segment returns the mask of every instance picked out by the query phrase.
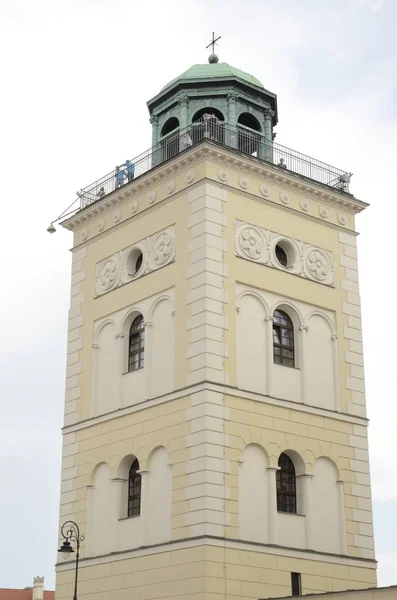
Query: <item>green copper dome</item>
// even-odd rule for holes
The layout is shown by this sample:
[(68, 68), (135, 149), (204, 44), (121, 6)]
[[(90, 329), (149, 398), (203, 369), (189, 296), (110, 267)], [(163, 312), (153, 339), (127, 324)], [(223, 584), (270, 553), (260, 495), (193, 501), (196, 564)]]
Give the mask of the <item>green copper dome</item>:
[(163, 91), (178, 82), (193, 82), (199, 80), (224, 79), (237, 78), (243, 81), (259, 87), (263, 89), (263, 85), (258, 79), (251, 75), (224, 62), (213, 62), (215, 63), (197, 64), (192, 66), (178, 77), (169, 82), (162, 90)]

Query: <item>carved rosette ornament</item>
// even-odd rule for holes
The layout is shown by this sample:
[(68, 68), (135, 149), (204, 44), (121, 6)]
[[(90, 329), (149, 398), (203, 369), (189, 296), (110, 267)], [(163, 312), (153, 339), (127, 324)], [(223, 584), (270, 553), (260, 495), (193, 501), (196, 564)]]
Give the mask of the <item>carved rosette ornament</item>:
[(118, 272), (116, 260), (110, 259), (105, 262), (100, 270), (99, 279), (99, 285), (102, 290), (107, 291), (111, 289), (115, 285), (117, 278)]
[(306, 212), (308, 211), (310, 207), (309, 203), (306, 199), (302, 198), (300, 201), (300, 206), (302, 210)]
[(153, 204), (155, 201), (156, 197), (156, 193), (154, 191), (150, 191), (148, 195), (148, 202), (149, 204)]
[(323, 206), (320, 206), (318, 210), (319, 213), (321, 217), (325, 219), (326, 218), (328, 217), (329, 212), (327, 208)]
[(260, 233), (256, 228), (250, 227), (245, 227), (240, 230), (239, 235), (239, 242), (242, 252), (249, 257), (256, 260), (260, 259), (263, 253), (264, 249), (264, 242), (262, 237)]
[(139, 203), (137, 199), (134, 199), (132, 203), (131, 204), (131, 213), (134, 214), (137, 212), (139, 205)]
[[(235, 224), (234, 243), (236, 256), (244, 258), (271, 268), (282, 270), (296, 276), (314, 281), (321, 284), (334, 287), (335, 283), (332, 252), (308, 244), (300, 240), (283, 236), (278, 233), (269, 230), (236, 220)], [(275, 250), (278, 243), (288, 254), (288, 264), (287, 268), (277, 260)]]
[(195, 172), (193, 171), (188, 171), (190, 172), (186, 173), (185, 180), (185, 182), (189, 184), (193, 182), (195, 178)]
[(265, 197), (268, 197), (270, 194), (270, 190), (263, 184), (261, 184), (259, 189), (261, 194)]
[[(158, 233), (139, 241), (96, 264), (96, 296), (99, 296), (130, 282), (175, 261), (175, 227), (172, 226)], [(142, 255), (142, 261), (139, 271), (135, 269), (138, 255)], [(133, 264), (131, 268), (131, 260)]]
[(330, 271), (330, 265), (327, 257), (324, 252), (318, 249), (311, 249), (307, 255), (306, 260), (306, 264), (310, 274), (316, 279), (321, 281), (326, 279)]
[(113, 222), (117, 223), (118, 222), (119, 222), (121, 217), (121, 213), (119, 209), (116, 209), (113, 215)]
[(175, 190), (175, 182), (173, 181), (171, 181), (167, 183), (166, 188), (167, 193), (170, 194)]
[(84, 241), (87, 239), (88, 233), (87, 229), (85, 228), (81, 230), (80, 235), (81, 240)]
[(239, 184), (242, 189), (248, 189), (249, 185), (249, 183), (248, 179), (244, 177), (240, 177), (239, 180)]
[(280, 195), (280, 199), (283, 204), (288, 205), (290, 203), (290, 199), (288, 195), (284, 192), (281, 192)]
[(219, 168), (217, 172), (218, 177), (221, 181), (226, 182), (228, 179), (228, 175), (227, 171), (223, 168)]
[(101, 232), (104, 228), (104, 219), (99, 219), (97, 223), (97, 228), (98, 232)]
[(341, 213), (338, 213), (337, 217), (338, 221), (341, 225), (346, 225), (347, 221), (347, 219), (345, 215)]
[(170, 234), (167, 231), (156, 236), (153, 241), (152, 246), (152, 258), (153, 262), (157, 265), (162, 265), (166, 263), (169, 259), (172, 253), (173, 249), (173, 241)]

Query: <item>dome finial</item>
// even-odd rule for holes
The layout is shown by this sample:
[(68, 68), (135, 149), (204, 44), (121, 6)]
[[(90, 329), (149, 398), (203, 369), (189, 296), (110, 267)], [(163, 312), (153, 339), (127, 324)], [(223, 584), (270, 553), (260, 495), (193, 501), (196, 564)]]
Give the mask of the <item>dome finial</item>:
[(214, 49), (215, 51), (215, 46), (218, 40), (221, 39), (221, 36), (215, 37), (215, 34), (216, 33), (212, 32), (212, 41), (206, 47), (207, 50), (211, 45), (212, 47), (212, 52), (208, 58), (208, 62), (211, 64), (215, 64), (219, 62), (219, 57), (215, 54)]

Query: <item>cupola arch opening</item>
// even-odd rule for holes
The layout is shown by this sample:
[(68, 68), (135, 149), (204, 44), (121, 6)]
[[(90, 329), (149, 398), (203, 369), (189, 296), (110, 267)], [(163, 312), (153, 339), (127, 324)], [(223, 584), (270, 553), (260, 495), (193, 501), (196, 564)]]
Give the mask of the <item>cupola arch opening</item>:
[(172, 116), (165, 122), (161, 130), (160, 147), (161, 145), (161, 162), (165, 161), (179, 153), (180, 123), (178, 117)]

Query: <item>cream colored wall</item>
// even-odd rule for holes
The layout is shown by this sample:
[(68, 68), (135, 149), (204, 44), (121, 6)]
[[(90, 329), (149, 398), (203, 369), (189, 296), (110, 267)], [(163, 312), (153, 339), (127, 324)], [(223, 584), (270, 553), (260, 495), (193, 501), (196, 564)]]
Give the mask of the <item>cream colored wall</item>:
[[(340, 194), (328, 194), (317, 186), (302, 184), (300, 191), (289, 174), (273, 176), (271, 168), (250, 168), (250, 160), (229, 162), (231, 153), (217, 148), (217, 156), (207, 154), (212, 145), (203, 144), (155, 170), (108, 200), (88, 209), (74, 220), (75, 234), (69, 330), (61, 507), (61, 520), (72, 517), (90, 534), (86, 516), (96, 466), (105, 462), (116, 480), (118, 467), (125, 456), (137, 455), (142, 469), (150, 472), (149, 455), (156, 447), (164, 447), (169, 457), (172, 480), (171, 537), (173, 541), (201, 536), (215, 536), (232, 540), (189, 562), (196, 549), (179, 548), (174, 570), (167, 561), (177, 555), (170, 551), (147, 549), (153, 556), (140, 556), (137, 564), (131, 555), (123, 554), (123, 572), (106, 557), (96, 567), (82, 562), (83, 595), (95, 590), (97, 596), (112, 590), (111, 598), (126, 597), (131, 586), (139, 585), (149, 597), (197, 596), (213, 598), (224, 592), (225, 576), (213, 576), (211, 569), (230, 572), (230, 593), (246, 599), (290, 593), (289, 572), (302, 572), (306, 592), (375, 582), (372, 521), (362, 362), (361, 328), (354, 235), (342, 229), (354, 229), (354, 212), (361, 207), (358, 201), (341, 209)], [(343, 414), (329, 412), (322, 406), (303, 406), (296, 397), (292, 406), (289, 400), (237, 389), (238, 377), (250, 378), (238, 371), (238, 317), (236, 310), (238, 286), (306, 306), (316, 306), (335, 323), (340, 406)], [(312, 475), (317, 459), (328, 456), (338, 468), (338, 493), (345, 516), (338, 514), (350, 559), (314, 555), (302, 546), (314, 547), (306, 526), (297, 525), (292, 540), (279, 539), (290, 546), (300, 542), (301, 552), (282, 549), (276, 558), (246, 544), (232, 549), (240, 538), (239, 504), (249, 507), (249, 498), (239, 487), (239, 463), (248, 444), (255, 444), (266, 459), (268, 480), (274, 482), (279, 454), (285, 450), (301, 455), (306, 475)], [(116, 414), (91, 419), (93, 340), (97, 324), (171, 289), (175, 289), (175, 317), (174, 392), (163, 397), (155, 386), (140, 405), (122, 405)], [(333, 253), (335, 288), (235, 256), (234, 244), (235, 219), (288, 236)], [(95, 299), (96, 263), (173, 224), (176, 232), (176, 261)], [(56, 598), (65, 597), (70, 591), (64, 580), (72, 575), (59, 571)], [(274, 541), (280, 514), (261, 533)], [(120, 549), (128, 549), (128, 542), (135, 534), (131, 531), (118, 543)], [(304, 476), (298, 485), (307, 492), (311, 479)], [(246, 519), (248, 537), (255, 534), (251, 523)], [(203, 571), (202, 560), (208, 560), (208, 576)], [(275, 505), (274, 488), (269, 497)]]
[[(311, 303), (307, 304), (260, 289), (237, 284), (236, 288), (237, 330), (236, 342), (237, 362), (237, 385), (240, 389), (253, 391), (270, 396), (321, 407), (331, 410), (339, 410), (339, 384), (337, 342), (335, 334), (335, 314)], [(294, 327), (295, 367), (287, 367), (273, 363), (273, 325), (272, 318), (275, 310), (282, 310), (289, 315)]]
[[(364, 567), (341, 563), (337, 558), (327, 562), (318, 557), (307, 559), (302, 556), (293, 557), (288, 552), (284, 555), (266, 552), (253, 546), (244, 548), (242, 544), (232, 546), (219, 542), (205, 544), (202, 542), (195, 546), (157, 548), (140, 552), (127, 558), (110, 557), (108, 561), (87, 566), (83, 562), (78, 597), (88, 598), (93, 594), (100, 600), (125, 600), (132, 597), (165, 600), (177, 597), (183, 600), (194, 598), (206, 600), (220, 600), (226, 597), (241, 600), (286, 596), (291, 594), (290, 572), (298, 572), (302, 574), (303, 593), (319, 592), (366, 588), (375, 584), (375, 571)], [(69, 598), (73, 590), (74, 569), (66, 570), (58, 570), (56, 594), (57, 600)]]
[[(335, 464), (337, 471), (338, 491), (334, 487), (330, 487), (330, 496), (341, 494), (341, 502), (330, 511), (329, 526), (334, 525), (333, 511), (339, 510), (336, 521), (342, 525), (348, 555), (372, 559), (374, 555), (371, 502), (361, 484), (362, 478), (361, 467), (355, 459), (355, 439), (360, 436), (365, 443), (366, 428), (353, 423), (348, 423), (343, 419), (304, 413), (295, 408), (289, 407), (273, 406), (257, 398), (250, 400), (237, 396), (225, 396), (225, 404), (229, 413), (224, 427), (230, 441), (226, 452), (228, 475), (227, 473), (228, 497), (227, 508), (231, 521), (230, 526), (225, 528), (227, 537), (239, 537), (238, 503), (239, 493), (239, 461), (243, 460), (244, 452), (248, 444), (255, 444), (263, 450), (267, 458), (263, 463), (263, 467), (277, 468), (278, 458), (282, 452), (291, 451), (297, 454), (303, 461), (303, 473), (316, 476), (316, 460), (326, 456)], [(318, 522), (314, 517), (316, 508), (321, 501), (321, 497), (317, 496), (317, 488), (310, 490), (310, 482), (304, 492), (315, 504), (308, 512), (313, 518), (306, 536), (306, 547), (320, 550), (320, 539), (314, 535)], [(335, 550), (332, 534), (327, 525), (321, 538), (331, 553)], [(279, 543), (279, 530), (273, 531), (273, 537), (269, 538), (270, 543)], [(269, 486), (269, 498), (275, 500), (275, 495)], [(308, 511), (306, 507), (297, 510), (304, 514)], [(293, 456), (298, 474), (300, 466)], [(269, 516), (270, 521), (276, 518), (275, 514)]]
[[(174, 346), (175, 328), (174, 316), (175, 312), (175, 297), (174, 288), (136, 302), (125, 308), (95, 322), (93, 337), (91, 400), (91, 416), (96, 416), (114, 411), (120, 408), (141, 402), (150, 397), (171, 392), (174, 388), (175, 361), (174, 356), (175, 350)], [(133, 321), (139, 315), (143, 315), (145, 326), (145, 346), (144, 367), (135, 371), (128, 372), (129, 329)]]

